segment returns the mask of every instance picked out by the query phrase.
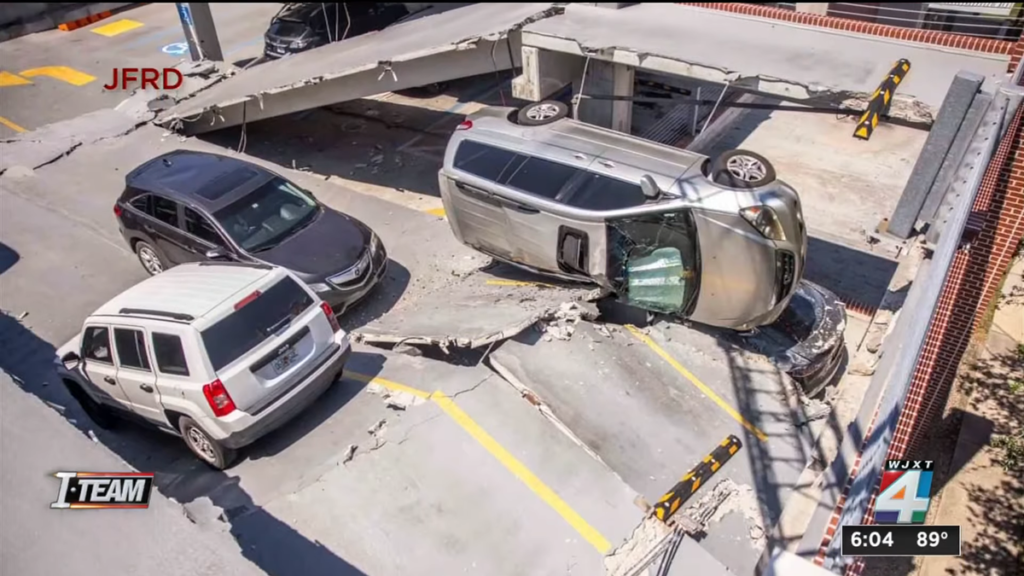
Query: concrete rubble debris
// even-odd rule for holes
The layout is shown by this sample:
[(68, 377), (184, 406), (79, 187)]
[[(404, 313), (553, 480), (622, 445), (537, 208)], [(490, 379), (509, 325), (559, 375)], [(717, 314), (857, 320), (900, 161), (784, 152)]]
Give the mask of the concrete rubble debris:
[(643, 563), (672, 536), (673, 530), (664, 523), (653, 516), (646, 516), (624, 543), (614, 549), (605, 556), (604, 563), (607, 576), (631, 576), (639, 565)]
[[(388, 389), (376, 383), (371, 383), (366, 387), (366, 392), (372, 394), (380, 396), (385, 403), (385, 407), (395, 410), (403, 411), (409, 408), (423, 403), (424, 399), (420, 397), (404, 391), (396, 391)], [(376, 434), (371, 431), (370, 434)]]
[(717, 483), (711, 491), (707, 492), (695, 503), (688, 508), (686, 515), (705, 528), (721, 520), (730, 513), (738, 512), (745, 518), (748, 528), (748, 536), (755, 551), (762, 551), (767, 541), (764, 517), (756, 493), (750, 485), (738, 484), (727, 478)]
[(547, 342), (556, 339), (565, 341), (570, 340), (575, 331), (575, 326), (582, 320), (593, 321), (600, 315), (596, 305), (590, 302), (574, 302), (562, 303), (549, 319), (539, 320), (536, 325), (537, 329), (545, 334), (543, 338)]
[(343, 455), (341, 462), (345, 464), (351, 461), (354, 457), (358, 446), (354, 444), (350, 444)]

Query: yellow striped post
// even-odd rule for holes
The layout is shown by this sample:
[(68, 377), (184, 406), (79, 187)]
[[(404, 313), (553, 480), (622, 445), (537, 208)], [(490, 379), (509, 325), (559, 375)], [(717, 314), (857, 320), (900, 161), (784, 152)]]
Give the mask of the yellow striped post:
[(870, 99), (867, 107), (858, 122), (853, 137), (864, 140), (868, 140), (879, 123), (881, 116), (888, 113), (895, 90), (909, 72), (911, 65), (907, 59), (901, 59), (895, 63), (888, 76), (883, 80)]
[(683, 476), (680, 481), (653, 506), (654, 516), (666, 523), (716, 472), (742, 448), (742, 443), (735, 435), (729, 435), (694, 467)]

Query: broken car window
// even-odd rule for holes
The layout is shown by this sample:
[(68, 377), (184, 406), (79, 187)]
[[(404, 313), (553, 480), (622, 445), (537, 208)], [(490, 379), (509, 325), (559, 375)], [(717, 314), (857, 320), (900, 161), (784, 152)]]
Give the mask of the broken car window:
[(620, 299), (627, 304), (652, 311), (686, 316), (689, 312), (699, 287), (697, 283), (699, 262), (697, 248), (696, 228), (689, 210), (670, 213), (622, 219), (609, 222), (609, 275)]

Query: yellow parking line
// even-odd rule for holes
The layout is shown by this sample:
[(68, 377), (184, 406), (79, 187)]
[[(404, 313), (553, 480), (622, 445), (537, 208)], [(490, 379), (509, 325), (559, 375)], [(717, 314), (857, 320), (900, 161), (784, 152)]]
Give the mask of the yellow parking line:
[(555, 287), (554, 285), (539, 282), (527, 281), (505, 280), (487, 280), (484, 284), (499, 286), (514, 286), (518, 287), (529, 286), (537, 286), (551, 288)]
[(361, 382), (370, 383), (375, 383), (386, 388), (396, 391), (405, 392), (424, 399), (428, 399), (431, 395), (430, 393), (414, 388), (378, 377), (376, 377), (361, 373), (349, 371), (345, 371), (344, 375)]
[(48, 66), (23, 71), (19, 74), (26, 77), (45, 76), (66, 82), (76, 86), (81, 86), (89, 83), (95, 80), (95, 77), (66, 66)]
[(359, 373), (346, 371), (345, 376), (364, 382), (372, 382), (392, 390), (409, 393), (432, 401), (436, 404), (486, 450), (556, 512), (601, 554), (606, 554), (611, 548), (610, 542), (585, 520), (550, 488), (544, 483), (482, 428), (449, 397), (440, 391), (430, 393), (388, 380)]
[(644, 343), (685, 378), (730, 415), (731, 417), (756, 436), (761, 441), (767, 441), (767, 435), (747, 420), (737, 411), (733, 408), (672, 357), (659, 345), (633, 325), (626, 325), (627, 330)]
[(108, 37), (112, 37), (143, 26), (144, 24), (140, 22), (128, 19), (122, 19), (91, 30), (94, 33)]
[(444, 207), (440, 208), (436, 208), (427, 210), (425, 212), (432, 215), (440, 217), (445, 217), (446, 213)]
[(18, 75), (3, 71), (0, 71), (0, 87), (24, 85), (32, 84), (32, 82)]
[(0, 124), (4, 125), (13, 130), (20, 133), (26, 131), (26, 129), (3, 117), (0, 117)]

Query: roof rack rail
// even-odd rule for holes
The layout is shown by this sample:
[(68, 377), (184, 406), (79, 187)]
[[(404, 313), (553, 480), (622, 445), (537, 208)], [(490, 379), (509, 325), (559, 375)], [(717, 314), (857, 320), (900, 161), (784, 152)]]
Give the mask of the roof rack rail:
[(268, 264), (228, 261), (204, 261), (197, 264), (200, 266), (226, 266), (245, 267), (266, 270), (274, 268)]
[(120, 314), (129, 315), (143, 315), (165, 317), (180, 321), (190, 322), (196, 319), (192, 316), (187, 314), (157, 310), (133, 308), (122, 308), (119, 312)]

